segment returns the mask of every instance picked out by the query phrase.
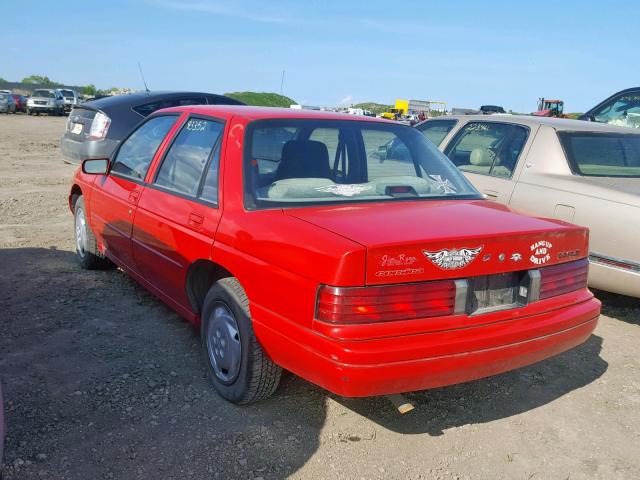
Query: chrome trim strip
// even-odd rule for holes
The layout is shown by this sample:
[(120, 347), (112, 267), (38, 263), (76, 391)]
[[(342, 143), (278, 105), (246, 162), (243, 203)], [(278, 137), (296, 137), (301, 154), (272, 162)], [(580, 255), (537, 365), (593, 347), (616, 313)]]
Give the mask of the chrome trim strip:
[[(640, 263), (630, 260), (609, 256), (601, 254), (594, 252), (589, 252), (589, 261), (593, 263), (597, 263), (614, 268), (617, 268), (621, 270), (628, 271), (640, 272)], [(613, 262), (624, 263), (630, 267), (626, 268), (608, 263), (607, 260)]]
[(456, 289), (455, 298), (454, 310), (454, 314), (462, 314), (466, 312), (467, 299), (468, 291), (468, 280), (464, 279), (456, 279), (454, 281)]

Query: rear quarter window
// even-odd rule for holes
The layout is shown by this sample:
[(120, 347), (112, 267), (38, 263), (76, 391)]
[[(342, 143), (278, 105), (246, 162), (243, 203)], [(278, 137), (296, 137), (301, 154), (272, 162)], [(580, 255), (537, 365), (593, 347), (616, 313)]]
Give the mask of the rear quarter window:
[(572, 170), (576, 174), (584, 176), (640, 177), (640, 135), (630, 134), (583, 132), (559, 132), (558, 135)]

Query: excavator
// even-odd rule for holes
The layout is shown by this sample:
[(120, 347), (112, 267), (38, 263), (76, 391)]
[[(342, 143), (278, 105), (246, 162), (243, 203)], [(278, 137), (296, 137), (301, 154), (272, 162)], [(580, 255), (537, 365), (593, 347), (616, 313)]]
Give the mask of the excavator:
[(563, 114), (564, 103), (562, 100), (554, 99), (546, 99), (541, 97), (538, 101), (538, 110), (531, 115), (547, 117), (569, 118)]

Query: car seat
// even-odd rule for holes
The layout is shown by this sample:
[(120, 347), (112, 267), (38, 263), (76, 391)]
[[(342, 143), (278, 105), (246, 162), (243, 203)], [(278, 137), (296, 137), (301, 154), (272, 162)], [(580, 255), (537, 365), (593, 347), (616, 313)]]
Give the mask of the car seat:
[(281, 180), (293, 178), (331, 178), (331, 171), (328, 152), (326, 145), (322, 142), (310, 140), (290, 140), (285, 143), (282, 152), (282, 156), (275, 175), (275, 180)]

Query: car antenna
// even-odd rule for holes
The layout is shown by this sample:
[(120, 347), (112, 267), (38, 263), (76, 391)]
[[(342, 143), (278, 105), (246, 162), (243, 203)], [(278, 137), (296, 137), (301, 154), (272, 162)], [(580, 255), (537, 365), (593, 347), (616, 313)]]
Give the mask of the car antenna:
[(149, 93), (150, 91), (147, 85), (140, 62), (138, 62), (138, 67), (144, 84), (146, 92)]

